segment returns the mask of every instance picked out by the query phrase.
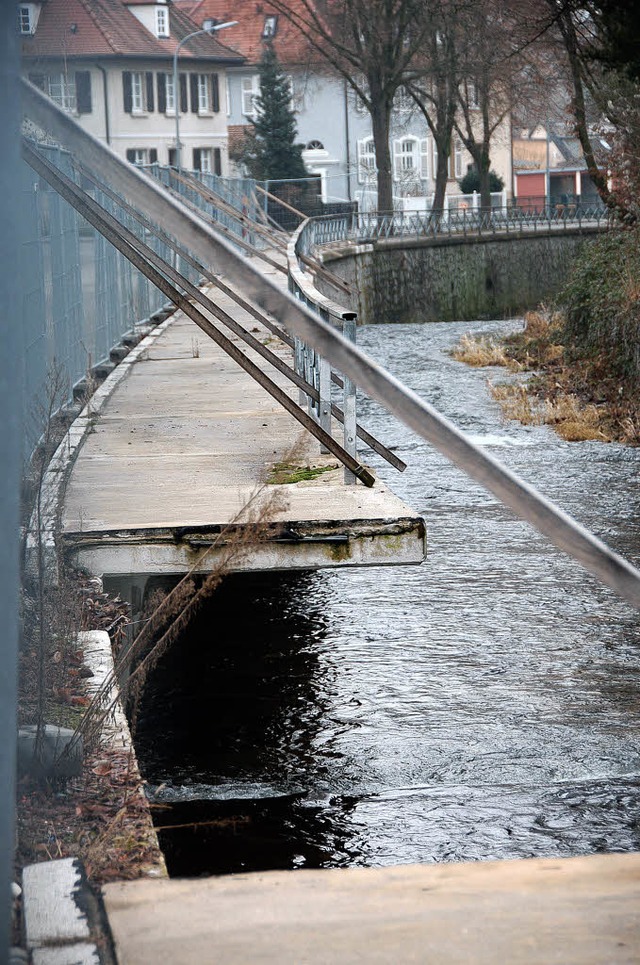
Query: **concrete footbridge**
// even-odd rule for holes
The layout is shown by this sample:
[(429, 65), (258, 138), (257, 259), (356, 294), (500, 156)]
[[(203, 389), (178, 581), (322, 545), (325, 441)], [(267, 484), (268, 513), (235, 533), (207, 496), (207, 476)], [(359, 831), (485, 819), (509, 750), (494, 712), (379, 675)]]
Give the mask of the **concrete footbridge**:
[[(275, 399), (211, 339), (194, 330), (194, 324), (180, 309), (152, 330), (108, 379), (107, 394), (98, 411), (88, 413), (90, 426), (71, 471), (62, 513), (62, 534), (67, 554), (81, 567), (107, 578), (125, 598), (136, 602), (149, 576), (207, 572), (222, 559), (232, 571), (306, 569), (330, 566), (421, 563), (425, 550), (425, 521), (378, 480), (348, 484), (341, 463)], [(285, 362), (292, 362), (290, 347), (219, 291), (215, 302), (252, 330), (252, 335)], [(280, 387), (292, 397), (295, 387), (282, 375)]]
[[(166, 307), (137, 327), (121, 360), (87, 402), (52, 461), (45, 482), (49, 492), (44, 543), (60, 537), (64, 553), (79, 566), (108, 578), (136, 608), (149, 578), (208, 572), (219, 560), (231, 571), (422, 563), (425, 557), (425, 521), (374, 475), (362, 454), (370, 449), (400, 472), (406, 467), (386, 441), (377, 440), (357, 420), (355, 386), (381, 404), (469, 476), (636, 607), (640, 606), (640, 572), (494, 458), (354, 345), (355, 318), (344, 285), (302, 235), (290, 240), (269, 217), (251, 218), (181, 172), (157, 172), (153, 178), (124, 163), (27, 82), (24, 108), (32, 124), (64, 147), (74, 162), (72, 176), (50, 160), (44, 147), (25, 143), (24, 156), (31, 168), (166, 297)], [(640, 943), (637, 915), (640, 857), (634, 853), (551, 860), (239, 875), (186, 882), (166, 879), (110, 884), (102, 892), (115, 956), (120, 963), (191, 962), (460, 962), (637, 962)], [(79, 942), (85, 961), (99, 959), (85, 949), (89, 929), (76, 929), (80, 915), (74, 869), (69, 900), (75, 932), (61, 941), (57, 918), (63, 905), (47, 878), (36, 896), (55, 900), (50, 962)], [(330, 281), (333, 293), (346, 295), (342, 305), (325, 294)]]
[[(304, 225), (291, 240), (266, 212), (248, 218), (246, 199), (234, 207), (194, 179), (169, 169), (150, 177), (131, 166), (86, 132), (31, 84), (24, 82), (24, 109), (31, 123), (69, 152), (76, 174), (66, 174), (38, 147), (26, 143), (22, 154), (32, 168), (167, 298), (167, 304), (181, 312), (153, 342), (123, 363), (130, 375), (105, 403), (112, 386), (103, 385), (75, 431), (76, 460), (62, 514), (64, 542), (74, 558), (85, 565), (121, 576), (135, 567), (140, 574), (199, 565), (198, 554), (219, 548), (224, 527), (259, 525), (263, 531), (253, 565), (291, 568), (351, 563), (420, 562), (424, 554), (424, 522), (380, 484), (357, 454), (358, 439), (401, 471), (405, 463), (357, 422), (355, 386), (382, 405), (498, 499), (633, 604), (640, 605), (640, 572), (470, 439), (354, 344), (355, 314), (348, 302), (348, 286), (304, 243)], [(265, 514), (264, 494), (272, 482), (285, 498)], [(210, 347), (203, 349), (208, 339), (250, 377), (245, 381)], [(345, 296), (341, 305), (317, 289), (328, 281)], [(240, 516), (251, 501), (251, 521)], [(216, 387), (210, 379), (216, 369), (220, 380)]]

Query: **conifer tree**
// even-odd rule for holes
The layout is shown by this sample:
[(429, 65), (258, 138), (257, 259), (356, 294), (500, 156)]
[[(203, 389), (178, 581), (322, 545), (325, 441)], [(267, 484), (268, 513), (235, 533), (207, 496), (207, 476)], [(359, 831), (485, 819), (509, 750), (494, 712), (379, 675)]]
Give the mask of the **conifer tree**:
[(257, 116), (253, 122), (253, 129), (247, 136), (238, 157), (246, 166), (251, 176), (259, 180), (298, 179), (309, 177), (301, 157), (302, 145), (296, 144), (297, 127), (294, 113), (291, 106), (291, 91), (289, 83), (281, 68), (272, 45), (266, 44), (259, 66), (260, 93), (256, 100)]

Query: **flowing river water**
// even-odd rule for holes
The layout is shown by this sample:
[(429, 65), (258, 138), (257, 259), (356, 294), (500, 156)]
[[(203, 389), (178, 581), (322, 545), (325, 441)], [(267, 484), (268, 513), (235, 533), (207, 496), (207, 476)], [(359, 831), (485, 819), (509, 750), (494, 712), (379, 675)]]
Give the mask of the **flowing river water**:
[[(640, 849), (640, 616), (373, 402), (361, 401), (360, 420), (383, 441), (394, 446), (410, 467), (400, 476), (368, 452), (364, 456), (399, 496), (427, 518), (428, 556), (424, 565), (229, 578), (149, 679), (137, 729), (137, 747), (145, 777), (164, 808), (155, 811), (171, 875), (213, 874), (272, 868), (363, 866), (541, 856), (561, 856)], [(515, 321), (381, 326), (359, 330), (359, 344), (493, 454), (633, 562), (640, 560), (639, 450), (613, 444), (564, 442), (549, 428), (506, 423), (487, 389), (487, 378), (508, 379), (500, 369), (472, 369), (452, 360), (447, 352), (464, 332), (508, 331), (522, 324)]]

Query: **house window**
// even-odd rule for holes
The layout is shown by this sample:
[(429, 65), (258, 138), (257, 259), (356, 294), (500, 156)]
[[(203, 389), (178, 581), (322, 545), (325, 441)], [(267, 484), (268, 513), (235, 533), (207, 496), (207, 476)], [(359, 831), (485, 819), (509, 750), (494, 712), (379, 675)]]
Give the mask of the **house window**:
[(310, 140), (306, 145), (306, 150), (324, 150), (324, 146), (322, 142), (318, 140)]
[(175, 114), (176, 106), (175, 96), (174, 79), (173, 74), (168, 73), (164, 75), (165, 91), (165, 112), (169, 114)]
[(144, 84), (144, 75), (140, 72), (131, 72), (131, 113), (145, 113)]
[(154, 76), (152, 72), (137, 72), (123, 71), (123, 87), (124, 109), (127, 113), (141, 115), (155, 110), (154, 89)]
[(205, 173), (212, 173), (212, 152), (210, 148), (193, 148), (193, 169)]
[(412, 98), (405, 87), (400, 87), (395, 93), (393, 105), (394, 109), (400, 112), (410, 112), (414, 106)]
[(263, 39), (272, 38), (276, 35), (278, 18), (277, 15), (270, 15), (265, 17), (262, 35)]
[(472, 109), (479, 109), (479, 95), (477, 82), (474, 79), (468, 78), (463, 83), (463, 89), (462, 93), (468, 107)]
[(48, 76), (47, 80), (49, 97), (64, 110), (70, 113), (75, 113), (77, 104), (76, 97), (76, 90), (75, 75), (68, 76), (62, 73), (58, 73)]
[(242, 114), (253, 118), (256, 114), (256, 99), (260, 93), (259, 75), (243, 76), (241, 85), (242, 91)]
[(219, 99), (219, 74), (194, 74), (189, 75), (191, 111), (201, 115), (206, 115), (219, 112), (220, 108)]
[(375, 180), (377, 174), (375, 150), (373, 136), (369, 138), (359, 141), (357, 146), (358, 152), (358, 181), (361, 183), (367, 183)]
[(127, 161), (136, 165), (142, 166), (157, 163), (157, 149), (153, 148), (149, 149), (134, 149), (127, 149), (126, 154)]
[(160, 38), (169, 37), (169, 23), (168, 8), (165, 6), (158, 6), (155, 10), (156, 36)]
[(199, 113), (208, 113), (211, 109), (210, 95), (209, 78), (207, 74), (197, 74), (198, 110)]
[(462, 164), (462, 143), (457, 139), (454, 146), (454, 174), (456, 179), (460, 179), (463, 175)]
[(18, 14), (19, 30), (21, 34), (32, 34), (33, 30), (32, 23), (31, 10), (29, 6), (25, 5), (19, 5), (18, 10)]
[(210, 30), (216, 25), (217, 21), (212, 18), (205, 18), (202, 24), (202, 30)]
[(177, 152), (175, 148), (168, 148), (168, 163), (169, 167), (177, 167)]
[(394, 176), (396, 180), (401, 180), (409, 178), (413, 178), (418, 175), (420, 159), (419, 156), (419, 143), (418, 138), (408, 137), (394, 142)]
[(205, 173), (212, 173), (217, 175), (221, 175), (221, 152), (220, 148), (195, 148), (193, 151), (193, 170)]

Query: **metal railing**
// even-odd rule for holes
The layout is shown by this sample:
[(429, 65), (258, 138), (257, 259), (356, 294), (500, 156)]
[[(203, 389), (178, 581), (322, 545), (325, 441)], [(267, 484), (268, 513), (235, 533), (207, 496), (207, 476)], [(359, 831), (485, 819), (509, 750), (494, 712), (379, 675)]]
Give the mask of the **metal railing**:
[[(21, 281), (21, 328), (24, 335), (22, 394), (21, 404), (26, 428), (24, 435), (24, 457), (28, 458), (44, 428), (48, 394), (56, 381), (58, 396), (56, 406), (72, 403), (74, 386), (86, 379), (95, 367), (109, 361), (111, 352), (126, 334), (166, 306), (166, 297), (96, 232), (41, 178), (26, 163), (21, 163), (20, 172), (23, 239), (20, 249)], [(59, 148), (39, 144), (38, 150), (68, 177), (75, 177), (72, 154)], [(113, 203), (96, 190), (95, 197), (113, 212)]]
[[(218, 179), (204, 177), (198, 172), (186, 172), (154, 165), (146, 169), (183, 201), (207, 219), (213, 227), (224, 232), (229, 241), (252, 256), (256, 256), (278, 270), (287, 271), (282, 265), (269, 256), (267, 245), (276, 251), (287, 249), (287, 237), (273, 218), (268, 219), (259, 204), (259, 198), (263, 197), (273, 212), (277, 206), (291, 223), (298, 225), (306, 223), (305, 216), (286, 200), (270, 193), (257, 182), (244, 186), (244, 193), (236, 192), (232, 204), (227, 184), (221, 197), (218, 193)], [(357, 437), (364, 440), (401, 472), (406, 465), (357, 424), (356, 388), (352, 381), (331, 369), (331, 365), (310, 346), (299, 339), (293, 339), (295, 373), (302, 379), (299, 401), (325, 433), (332, 433), (332, 419), (337, 417), (343, 424), (343, 447), (353, 458), (357, 459)], [(356, 335), (356, 313), (331, 301), (317, 291), (300, 262), (311, 260), (296, 250), (296, 240), (301, 234), (300, 226), (295, 233), (287, 258), (289, 290), (322, 318), (335, 326), (354, 343)], [(329, 279), (347, 295), (348, 287), (319, 264), (313, 263), (314, 270)], [(345, 466), (345, 483), (354, 485), (357, 477), (349, 467)], [(249, 206), (247, 193), (250, 186), (253, 203)]]
[(300, 249), (311, 255), (317, 247), (341, 243), (368, 243), (387, 238), (412, 237), (434, 238), (472, 235), (479, 236), (519, 235), (537, 232), (607, 228), (613, 223), (612, 213), (601, 204), (578, 204), (551, 211), (510, 204), (506, 207), (485, 209), (460, 209), (440, 215), (411, 212), (341, 214), (310, 219), (305, 227)]
[(560, 549), (573, 557), (590, 572), (640, 609), (640, 571), (474, 442), (440, 413), (288, 292), (279, 287), (246, 258), (241, 258), (231, 244), (199, 220), (155, 182), (134, 169), (82, 129), (31, 85), (23, 82), (24, 107), (30, 119), (57, 139), (85, 165), (99, 168), (105, 181), (119, 190), (129, 203), (136, 204), (152, 221), (168, 225), (177, 241), (206, 264), (215, 258), (217, 271), (257, 304), (282, 321), (288, 331), (311, 346), (418, 435), (431, 444), (457, 467), (489, 491), (505, 505), (534, 526)]

